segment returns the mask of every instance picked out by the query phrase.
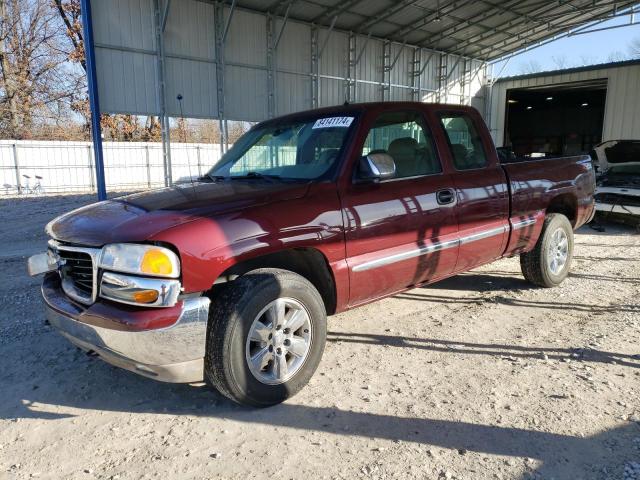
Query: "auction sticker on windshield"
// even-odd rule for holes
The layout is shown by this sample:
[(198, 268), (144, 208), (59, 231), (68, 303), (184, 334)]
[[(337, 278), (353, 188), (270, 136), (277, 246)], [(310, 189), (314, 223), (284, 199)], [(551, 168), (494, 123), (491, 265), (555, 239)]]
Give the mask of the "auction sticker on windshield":
[(349, 127), (354, 119), (354, 117), (330, 117), (326, 118), (318, 119), (315, 123), (312, 128), (315, 129), (320, 128), (341, 127), (345, 128)]

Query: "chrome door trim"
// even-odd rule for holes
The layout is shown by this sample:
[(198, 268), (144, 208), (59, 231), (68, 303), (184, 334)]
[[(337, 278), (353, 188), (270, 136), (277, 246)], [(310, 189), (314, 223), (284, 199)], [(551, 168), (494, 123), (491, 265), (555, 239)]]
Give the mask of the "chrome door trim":
[(476, 241), (484, 239), (504, 233), (508, 228), (505, 224), (503, 226), (484, 231), (474, 234), (466, 236), (460, 238), (460, 245), (471, 243)]
[(384, 266), (401, 261), (421, 256), (427, 254), (446, 249), (456, 247), (459, 243), (459, 239), (449, 241), (436, 243), (424, 246), (404, 252), (399, 253), (369, 261), (353, 267), (353, 271), (356, 272), (364, 271)]
[(391, 255), (368, 261), (361, 264), (357, 265), (352, 268), (353, 272), (361, 272), (377, 268), (424, 255), (470, 243), (501, 234), (508, 230), (508, 225), (503, 226), (491, 229), (456, 239), (432, 244)]
[(537, 218), (529, 218), (531, 219), (527, 219), (512, 223), (512, 229), (514, 230), (518, 230), (534, 224), (537, 222)]
[[(362, 272), (376, 268), (381, 267), (413, 258), (444, 250), (480, 240), (502, 234), (509, 229), (508, 224), (503, 226), (487, 230), (444, 242), (439, 242), (387, 256), (368, 261), (355, 266), (352, 270), (355, 272)], [(534, 218), (533, 221), (522, 226), (529, 225), (536, 222)]]

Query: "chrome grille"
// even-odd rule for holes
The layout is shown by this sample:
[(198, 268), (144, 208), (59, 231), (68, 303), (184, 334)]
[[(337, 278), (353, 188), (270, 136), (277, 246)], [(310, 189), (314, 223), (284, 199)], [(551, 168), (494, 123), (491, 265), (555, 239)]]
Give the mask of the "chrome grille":
[(85, 304), (90, 304), (95, 301), (97, 294), (97, 271), (98, 257), (101, 250), (94, 248), (90, 248), (67, 245), (51, 240), (49, 244), (50, 249), (57, 258), (63, 291), (71, 298)]
[(58, 254), (60, 258), (62, 266), (60, 267), (63, 278), (68, 278), (76, 289), (90, 299), (93, 294), (93, 264), (91, 256), (87, 253), (82, 252), (59, 250)]

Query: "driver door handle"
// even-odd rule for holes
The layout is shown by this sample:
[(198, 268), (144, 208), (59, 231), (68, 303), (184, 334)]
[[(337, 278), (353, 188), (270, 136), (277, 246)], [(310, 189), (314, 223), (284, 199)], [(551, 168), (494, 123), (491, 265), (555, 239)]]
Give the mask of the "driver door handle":
[(438, 205), (444, 205), (451, 204), (455, 202), (455, 193), (453, 189), (444, 189), (436, 192), (436, 197)]

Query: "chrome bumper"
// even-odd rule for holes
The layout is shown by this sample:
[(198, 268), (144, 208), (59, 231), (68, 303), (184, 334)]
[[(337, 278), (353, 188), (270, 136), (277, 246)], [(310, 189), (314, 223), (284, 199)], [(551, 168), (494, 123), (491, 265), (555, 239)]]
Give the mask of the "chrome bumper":
[(188, 383), (199, 382), (204, 379), (204, 362), (207, 321), (210, 301), (206, 296), (184, 299), (182, 311), (177, 322), (170, 327), (161, 329), (140, 331), (127, 331), (104, 328), (80, 322), (46, 304), (46, 316), (51, 325), (75, 345), (84, 350), (94, 352), (108, 363), (160, 381), (178, 383)]

